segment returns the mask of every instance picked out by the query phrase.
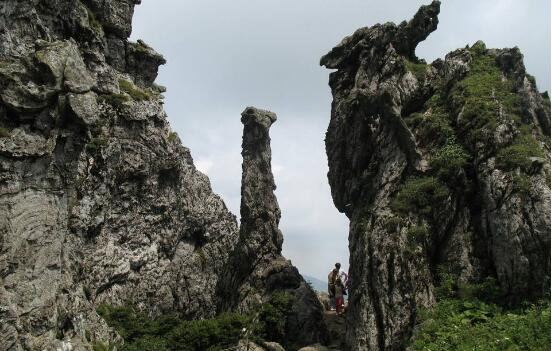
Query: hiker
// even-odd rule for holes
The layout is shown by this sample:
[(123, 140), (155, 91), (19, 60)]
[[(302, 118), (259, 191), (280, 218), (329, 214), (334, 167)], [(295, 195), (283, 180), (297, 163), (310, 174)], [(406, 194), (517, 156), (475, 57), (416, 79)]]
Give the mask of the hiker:
[(345, 286), (342, 281), (340, 276), (338, 275), (336, 280), (335, 283), (335, 297), (336, 315), (340, 315), (344, 313), (344, 306), (345, 308), (344, 302)]
[(328, 291), (330, 302), (330, 310), (336, 310), (335, 296), (335, 292), (336, 280), (339, 278), (343, 286), (346, 286), (348, 278), (347, 274), (341, 269), (341, 263), (337, 262), (334, 269), (332, 269), (328, 275)]

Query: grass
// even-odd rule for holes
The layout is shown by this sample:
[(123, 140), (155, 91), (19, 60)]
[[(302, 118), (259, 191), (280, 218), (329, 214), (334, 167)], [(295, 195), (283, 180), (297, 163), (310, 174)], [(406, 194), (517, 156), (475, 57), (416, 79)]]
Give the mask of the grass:
[(149, 93), (142, 89), (136, 86), (131, 82), (120, 78), (119, 83), (119, 88), (126, 93), (133, 99), (137, 101), (151, 100), (151, 96)]

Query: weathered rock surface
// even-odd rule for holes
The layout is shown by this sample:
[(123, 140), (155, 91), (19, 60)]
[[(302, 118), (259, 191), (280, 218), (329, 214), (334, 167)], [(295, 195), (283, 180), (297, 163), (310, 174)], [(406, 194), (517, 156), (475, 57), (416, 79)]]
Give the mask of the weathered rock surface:
[[(85, 350), (95, 341), (115, 341), (120, 339), (96, 313), (96, 307), (103, 303), (117, 305), (130, 304), (153, 315), (174, 311), (186, 318), (212, 318), (226, 296), (216, 294), (240, 235), (235, 216), (228, 211), (223, 201), (211, 191), (208, 178), (195, 169), (189, 150), (181, 145), (178, 136), (170, 130), (162, 105), (162, 88), (154, 83), (159, 65), (165, 63), (164, 58), (142, 42), (128, 43), (135, 0), (19, 0), (0, 2), (0, 350)], [(253, 237), (261, 243), (274, 244), (258, 252), (248, 251), (248, 259), (255, 262), (274, 258), (273, 273), (246, 281), (269, 278), (264, 286), (274, 290), (291, 283), (297, 294), (308, 294), (300, 275), (280, 254), (282, 234), (269, 231), (277, 227), (279, 212), (276, 204), (272, 217), (257, 218), (257, 225), (268, 229)], [(306, 315), (298, 314), (297, 321), (308, 324), (317, 306), (302, 308)], [(297, 298), (299, 305), (309, 298)], [(291, 282), (278, 279), (293, 277)]]
[(228, 266), (228, 280), (219, 287), (220, 294), (227, 297), (221, 304), (221, 310), (234, 309), (249, 311), (263, 302), (274, 292), (286, 292), (293, 295), (293, 314), (287, 317), (286, 328), (286, 344), (291, 348), (303, 346), (325, 340), (326, 336), (323, 320), (322, 307), (315, 293), (305, 281), (294, 266), (281, 255), (283, 239), (282, 233), (278, 227), (281, 214), (274, 192), (276, 188), (271, 168), (271, 154), (269, 130), (277, 118), (274, 113), (248, 106), (242, 114), (242, 122), (244, 126), (242, 149), (243, 162), (242, 166), (241, 211), (240, 236)]
[(321, 59), (321, 64), (336, 71), (329, 76), (333, 97), (331, 118), (326, 137), (329, 172), (328, 176), (335, 206), (350, 218), (350, 275), (352, 284), (348, 312), (347, 343), (352, 350), (401, 350), (415, 323), (417, 311), (434, 303), (434, 286), (443, 270), (453, 275), (458, 282), (477, 282), (489, 277), (495, 277), (511, 303), (549, 293), (550, 273), (550, 101), (538, 93), (533, 79), (525, 71), (521, 54), (518, 49), (487, 49), (480, 41), (470, 48), (459, 49), (428, 65), (415, 57), (415, 47), (437, 27), (440, 3), (436, 1), (420, 9), (411, 21), (399, 24), (387, 23), (357, 30)]

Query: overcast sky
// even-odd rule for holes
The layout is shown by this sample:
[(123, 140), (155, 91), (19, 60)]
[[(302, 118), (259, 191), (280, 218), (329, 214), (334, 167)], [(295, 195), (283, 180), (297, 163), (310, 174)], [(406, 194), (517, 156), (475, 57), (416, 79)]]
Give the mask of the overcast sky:
[[(281, 226), (284, 236), (284, 254), (305, 274), (323, 279), (337, 260), (348, 266), (348, 220), (333, 207), (327, 180), (327, 165), (323, 139), (329, 121), (331, 97), (327, 83), (329, 71), (319, 66), (319, 58), (357, 28), (387, 21), (399, 22), (412, 16), (419, 6), (431, 1), (405, 0), (195, 0), (143, 0), (141, 5), (136, 7), (132, 40), (142, 39), (164, 55), (169, 62), (161, 68), (157, 82), (167, 87), (165, 106), (173, 130), (178, 132), (184, 145), (190, 148), (197, 167), (209, 176), (215, 192), (221, 195), (232, 212), (239, 216), (241, 169), (241, 133), (240, 115), (246, 106), (252, 105), (277, 112), (278, 120), (271, 130), (273, 157), (272, 164), (282, 216)], [(438, 30), (418, 46), (417, 55), (430, 62), (457, 48), (481, 39), (490, 47), (519, 47), (524, 54), (527, 70), (535, 76), (541, 91), (550, 90), (550, 0), (443, 0)]]

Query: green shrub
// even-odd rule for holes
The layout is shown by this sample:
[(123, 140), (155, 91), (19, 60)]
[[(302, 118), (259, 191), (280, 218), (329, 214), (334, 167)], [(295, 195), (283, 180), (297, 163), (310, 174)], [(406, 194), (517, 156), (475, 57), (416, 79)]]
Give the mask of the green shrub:
[(95, 152), (107, 146), (108, 142), (107, 138), (101, 137), (94, 137), (96, 138), (92, 138), (88, 144), (86, 144), (86, 150), (89, 152)]
[(427, 66), (425, 63), (416, 63), (411, 61), (407, 59), (404, 59), (404, 63), (407, 70), (411, 72), (416, 78), (421, 85), (425, 81), (425, 77)]
[(168, 141), (171, 142), (175, 142), (177, 140), (178, 136), (179, 135), (175, 132), (170, 132), (168, 136)]
[(116, 349), (115, 345), (113, 345), (109, 343), (104, 343), (100, 341), (97, 341), (92, 344), (92, 350), (95, 351), (112, 351)]
[(431, 167), (435, 170), (438, 177), (444, 180), (454, 177), (457, 173), (467, 165), (469, 157), (469, 154), (465, 151), (463, 147), (454, 141), (449, 139), (446, 145), (435, 152), (433, 154), (430, 160)]
[(516, 136), (516, 137), (511, 145), (502, 149), (497, 152), (496, 162), (498, 167), (504, 170), (509, 171), (519, 168), (523, 171), (528, 172), (530, 169), (532, 164), (531, 157), (544, 157), (544, 154), (537, 140), (530, 134), (523, 133)]
[(424, 177), (422, 178), (417, 178), (407, 181), (400, 190), (395, 198), (391, 203), (391, 207), (396, 211), (403, 214), (407, 214), (411, 212), (427, 215), (432, 214), (434, 208), (438, 208), (449, 195), (449, 191), (440, 181), (433, 177)]
[(267, 340), (279, 342), (283, 342), (284, 340), (287, 321), (287, 316), (291, 313), (293, 302), (293, 295), (286, 293), (274, 293), (267, 303), (263, 304), (259, 313), (259, 324), (255, 333), (257, 335), (261, 338)]
[(10, 136), (10, 132), (7, 128), (1, 127), (0, 128), (0, 138), (8, 137)]
[(237, 345), (238, 341), (244, 336), (244, 329), (249, 332), (250, 338), (260, 341), (266, 340), (284, 342), (287, 319), (291, 311), (293, 303), (293, 296), (287, 293), (274, 293), (267, 303), (261, 305), (255, 315), (242, 315), (235, 313), (225, 313), (211, 319), (189, 321), (180, 319), (175, 315), (169, 315), (153, 318), (130, 307), (115, 307), (107, 305), (101, 305), (97, 310), (98, 314), (112, 327), (116, 330), (125, 341), (122, 351), (141, 351), (145, 350), (166, 351), (212, 351), (225, 349)]
[(475, 54), (470, 66), (470, 70), (465, 78), (456, 84), (452, 89), (450, 95), (452, 105), (458, 114), (462, 109), (463, 117), (460, 126), (463, 132), (467, 137), (469, 142), (474, 143), (479, 141), (488, 143), (487, 136), (491, 134), (497, 126), (497, 118), (500, 107), (515, 121), (521, 121), (521, 99), (514, 91), (512, 83), (504, 78), (503, 74), (494, 57), (486, 54), (483, 42), (478, 42), (471, 49)]
[(531, 305), (529, 308), (517, 310), (504, 310), (498, 306), (476, 300), (446, 299), (439, 302), (434, 309), (423, 316), (423, 321), (416, 331), (410, 348), (414, 351), (441, 350), (478, 350), (482, 351), (523, 350), (548, 350), (550, 346), (550, 302)]
[(134, 100), (138, 101), (149, 100), (151, 99), (151, 95), (147, 92), (137, 87), (131, 82), (126, 80), (120, 79), (119, 82), (119, 88), (126, 93), (131, 96)]
[(125, 341), (122, 351), (141, 351), (145, 350), (166, 351), (194, 351), (215, 350), (236, 345), (242, 335), (243, 328), (248, 328), (251, 320), (249, 316), (245, 316), (234, 313), (223, 314), (212, 319), (188, 321), (180, 319), (174, 315), (167, 315), (155, 318), (150, 317), (129, 307), (117, 307), (102, 305), (97, 310), (98, 314), (104, 318), (109, 325), (114, 328)]
[(423, 244), (428, 240), (430, 233), (426, 225), (416, 225), (408, 228), (407, 232), (408, 236), (411, 241), (412, 242), (418, 244)]
[(123, 94), (109, 94), (105, 95), (100, 95), (98, 98), (100, 102), (102, 102), (106, 103), (115, 107), (119, 107), (125, 103), (125, 102), (130, 101), (129, 97), (127, 95)]
[(85, 6), (87, 12), (89, 25), (96, 31), (98, 32), (102, 32), (103, 31), (103, 27), (101, 23), (98, 20), (95, 15), (89, 8)]
[(190, 321), (181, 323), (175, 328), (171, 332), (169, 337), (171, 348), (175, 350), (198, 351), (235, 346), (238, 342), (242, 334), (242, 330), (247, 327), (249, 321), (247, 317), (236, 314), (223, 314), (214, 319), (198, 321)]
[(504, 293), (497, 284), (496, 279), (489, 277), (478, 283), (472, 284), (466, 284), (458, 283), (456, 276), (443, 266), (439, 266), (437, 270), (439, 281), (436, 289), (437, 303), (433, 309), (422, 311), (419, 316), (418, 325), (415, 330), (409, 346), (411, 351), (464, 350), (496, 351), (507, 350), (548, 350), (550, 343), (550, 302), (546, 301), (528, 304), (523, 308), (508, 309), (500, 305), (504, 299)]
[(386, 230), (389, 234), (394, 233), (396, 233), (402, 224), (402, 219), (397, 217), (390, 217), (385, 220), (384, 225), (384, 226)]

